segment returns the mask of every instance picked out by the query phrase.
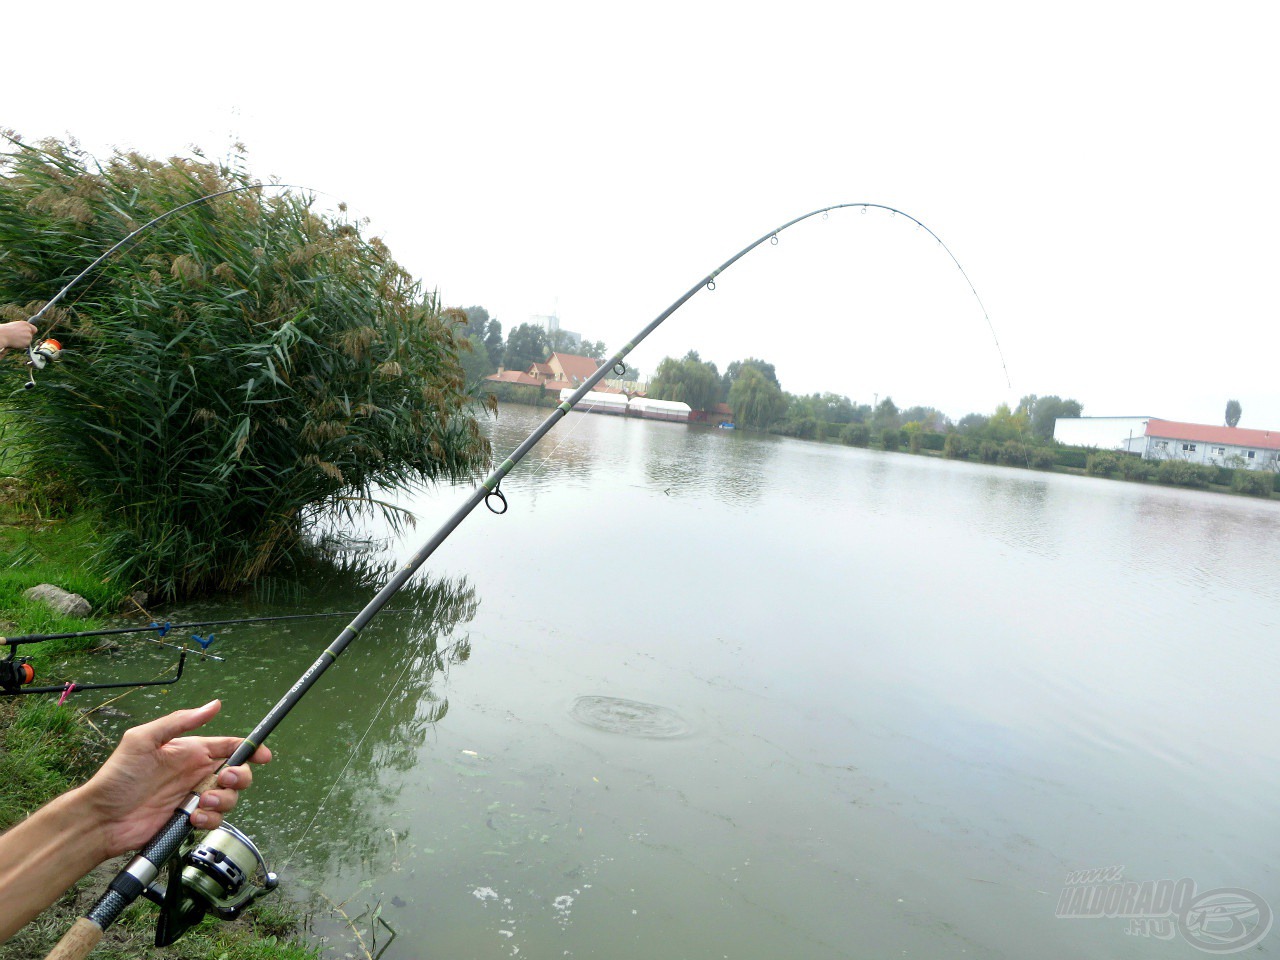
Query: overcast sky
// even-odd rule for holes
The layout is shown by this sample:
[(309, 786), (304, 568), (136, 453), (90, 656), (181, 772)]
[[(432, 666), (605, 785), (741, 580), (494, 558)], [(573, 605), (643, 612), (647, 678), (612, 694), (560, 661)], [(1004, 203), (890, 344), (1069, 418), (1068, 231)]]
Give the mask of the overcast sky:
[(1280, 395), (1270, 361), (1277, 355), (1277, 93), (1280, 89), (1274, 4), (696, 3), (279, 3), (209, 6), (122, 3), (62, 5), (56, 17), (30, 3), (6, 12), (5, 80), (0, 121), (29, 139), (73, 135), (98, 156), (117, 146), (168, 156), (197, 145), (218, 158), (242, 140), (254, 174), (309, 186), (366, 217), (404, 265), (451, 305), (483, 304), (506, 328), (557, 311), (563, 326), (617, 348), (706, 273), (750, 241), (804, 212), (839, 203), (870, 202), (896, 207), (927, 224), (959, 259), (986, 307), (1009, 373), (979, 304), (946, 252), (909, 221), (880, 212), (840, 211), (793, 228), (743, 260), (676, 314), (631, 358), (647, 374), (663, 356), (694, 350), (720, 365), (751, 355), (773, 362), (785, 389), (936, 406), (954, 418), (1032, 393), (1076, 397), (1091, 415), (1144, 415), (1217, 423), (1230, 397), (1243, 404), (1242, 426), (1280, 429)]

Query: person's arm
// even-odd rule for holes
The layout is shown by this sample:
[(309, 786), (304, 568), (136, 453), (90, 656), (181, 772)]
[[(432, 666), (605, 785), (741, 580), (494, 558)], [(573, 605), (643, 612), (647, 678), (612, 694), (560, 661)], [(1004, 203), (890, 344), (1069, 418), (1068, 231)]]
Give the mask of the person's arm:
[[(0, 943), (10, 936), (64, 893), (71, 885), (103, 861), (143, 846), (168, 820), (197, 784), (214, 771), (241, 742), (236, 737), (183, 737), (211, 719), (222, 706), (217, 700), (196, 709), (179, 711), (127, 731), (115, 751), (87, 783), (60, 796), (0, 836)], [(192, 816), (192, 825), (202, 829), (213, 829), (235, 805), (238, 791), (249, 786), (253, 776), (247, 765), (221, 770), (217, 788), (201, 794), (200, 807)], [(270, 761), (270, 751), (264, 745), (249, 759), (253, 764)]]

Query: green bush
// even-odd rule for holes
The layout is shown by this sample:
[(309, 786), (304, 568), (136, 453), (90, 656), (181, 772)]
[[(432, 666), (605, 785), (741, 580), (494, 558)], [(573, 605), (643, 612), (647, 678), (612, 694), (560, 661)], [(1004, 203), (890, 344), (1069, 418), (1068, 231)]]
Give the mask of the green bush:
[(1118, 455), (1110, 452), (1100, 451), (1088, 456), (1085, 469), (1090, 476), (1114, 477), (1120, 470)]
[(1118, 465), (1120, 475), (1125, 479), (1135, 481), (1147, 481), (1153, 479), (1157, 472), (1157, 466), (1155, 462), (1132, 455), (1124, 455), (1119, 458)]
[(493, 381), (485, 381), (480, 384), (480, 390), (484, 393), (493, 396), (496, 401), (516, 403), (532, 406), (554, 407), (561, 402), (557, 393), (553, 394), (541, 386)]
[[(165, 598), (238, 586), (301, 554), (307, 521), (318, 514), (378, 508), (377, 489), (466, 477), (485, 464), (489, 448), (469, 408), (453, 324), (395, 261), (380, 240), (361, 237), (359, 226), (313, 212), (310, 199), (296, 193), (247, 189), (190, 206), (148, 230), (101, 265), (41, 322), (64, 343), (65, 360), (43, 372), (40, 388), (0, 400), (23, 420), (4, 442), (21, 442), (35, 477), (62, 476), (101, 512), (108, 572), (124, 584), (142, 584)], [(157, 216), (210, 194), (253, 185), (247, 174), (201, 161), (157, 161), (130, 153), (97, 165), (73, 148), (52, 142), (33, 148), (18, 145), (0, 161), (0, 320), (28, 317), (115, 241)]]
[(1031, 448), (1021, 440), (1008, 440), (1001, 447), (999, 454), (999, 462), (1011, 466), (1029, 468), (1031, 461)]
[(943, 447), (943, 456), (951, 459), (968, 459), (975, 454), (975, 446), (972, 440), (957, 433), (950, 433), (946, 435)]
[(781, 423), (770, 428), (770, 432), (785, 436), (808, 440), (823, 439), (822, 423), (812, 416), (801, 416)]
[(978, 449), (978, 457), (984, 462), (993, 464), (999, 462), (1002, 447), (999, 443), (989, 440), (984, 440), (980, 442)]
[(850, 423), (843, 428), (840, 435), (841, 442), (847, 445), (858, 447), (865, 447), (869, 446), (871, 436), (870, 429), (863, 423)]
[(1056, 465), (1070, 468), (1087, 469), (1087, 464), (1089, 452), (1083, 448), (1065, 447), (1059, 447), (1054, 450)]
[(1029, 449), (1030, 460), (1030, 464), (1033, 469), (1044, 470), (1052, 470), (1055, 465), (1055, 453), (1051, 448), (1040, 446)]
[(1206, 488), (1217, 475), (1217, 468), (1208, 465), (1196, 464), (1176, 459), (1159, 461), (1156, 478), (1162, 483), (1195, 488)]
[(901, 445), (902, 439), (901, 431), (893, 428), (887, 428), (881, 432), (880, 441), (882, 448), (887, 451), (895, 451), (899, 449)]
[(924, 449), (935, 451), (943, 451), (945, 446), (946, 436), (940, 433), (924, 431), (919, 434), (921, 444)]
[(1231, 487), (1234, 491), (1248, 495), (1269, 498), (1272, 493), (1275, 476), (1269, 473), (1244, 469), (1232, 471)]

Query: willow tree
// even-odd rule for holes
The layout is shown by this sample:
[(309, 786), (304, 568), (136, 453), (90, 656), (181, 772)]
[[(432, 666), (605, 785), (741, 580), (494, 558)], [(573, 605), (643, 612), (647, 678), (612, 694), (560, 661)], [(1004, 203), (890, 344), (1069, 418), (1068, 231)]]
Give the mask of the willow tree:
[(741, 426), (765, 429), (784, 416), (787, 409), (787, 399), (777, 383), (770, 381), (765, 374), (753, 366), (743, 366), (734, 379), (729, 392), (728, 402), (734, 413), (735, 421)]
[[(188, 207), (148, 229), (97, 268), (42, 319), (40, 335), (60, 339), (65, 359), (42, 373), (37, 390), (22, 391), (12, 367), (0, 401), (10, 414), (3, 442), (19, 445), (34, 477), (66, 479), (101, 517), (103, 558), (123, 586), (142, 584), (170, 597), (242, 585), (302, 553), (309, 519), (335, 511), (390, 510), (378, 497), (379, 490), (470, 476), (487, 462), (489, 451), (466, 392), (453, 319), (396, 263), (379, 239), (363, 237), (360, 225), (317, 211), (311, 197), (293, 190), (245, 189)], [(29, 318), (100, 254), (142, 224), (191, 200), (254, 184), (246, 173), (197, 158), (160, 161), (130, 152), (97, 163), (72, 145), (49, 141), (27, 147), (11, 137), (0, 169), (0, 320)]]

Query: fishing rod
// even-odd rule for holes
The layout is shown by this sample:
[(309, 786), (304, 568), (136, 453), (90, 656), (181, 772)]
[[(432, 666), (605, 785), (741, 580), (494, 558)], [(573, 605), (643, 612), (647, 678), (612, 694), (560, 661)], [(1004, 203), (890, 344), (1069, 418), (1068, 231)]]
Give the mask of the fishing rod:
[[(162, 213), (133, 230), (98, 256), (69, 281), (26, 322), (38, 327), (38, 321), (60, 301), (66, 294), (115, 253), (126, 246), (143, 233), (166, 219), (192, 207), (226, 196), (248, 191), (270, 188), (307, 190), (307, 188), (289, 184), (256, 183), (226, 189), (210, 193), (185, 202)], [(25, 362), (28, 369), (28, 379), (23, 388), (28, 390), (36, 387), (35, 372), (44, 370), (47, 364), (62, 359), (63, 345), (57, 340), (47, 338), (38, 342), (34, 341), (27, 347), (28, 358)]]
[[(611, 370), (621, 376), (624, 358), (684, 304), (703, 289), (714, 290), (716, 278), (744, 256), (766, 242), (777, 244), (780, 233), (812, 217), (847, 208), (878, 209), (906, 218), (927, 232), (943, 249), (959, 269), (981, 308), (994, 338), (994, 328), (971, 280), (954, 254), (930, 228), (916, 218), (889, 206), (873, 203), (844, 203), (821, 208), (792, 219), (749, 244), (691, 287), (594, 372), (566, 399), (488, 476), (322, 652), (223, 763), (223, 767), (243, 765), (317, 681), (433, 553), (482, 501), (495, 514), (505, 513), (508, 501), (499, 487), (511, 469)], [(47, 956), (47, 960), (78, 960), (88, 954), (127, 906), (140, 896), (163, 900), (156, 940), (158, 947), (174, 941), (209, 909), (219, 911), (219, 900), (190, 885), (181, 890), (186, 875), (199, 873), (203, 862), (193, 863), (188, 838), (193, 831), (189, 816), (197, 809), (200, 794), (216, 785), (217, 770), (195, 786), (185, 802), (115, 878), (97, 902), (70, 929)], [(257, 848), (237, 841), (235, 853), (252, 854), (268, 879), (261, 889), (244, 894), (251, 899), (276, 885), (275, 875), (267, 871)], [(242, 878), (234, 890), (230, 882), (218, 884), (226, 897), (240, 897), (254, 864), (236, 871)], [(157, 897), (155, 883), (166, 866), (169, 874), (164, 894)]]
[[(353, 616), (357, 611), (334, 612), (268, 616), (202, 621), (174, 624), (167, 621), (163, 623), (155, 621), (146, 626), (123, 627), (52, 634), (33, 634), (11, 637), (0, 637), (0, 647), (59, 639), (67, 639), (157, 631), (160, 637), (164, 637), (168, 632), (201, 627), (332, 617)], [(389, 613), (412, 612), (408, 610), (386, 612)]]
[[(58, 705), (63, 704), (71, 694), (81, 691), (110, 689), (133, 688), (175, 684), (181, 679), (188, 650), (181, 649), (174, 676), (167, 678), (148, 681), (130, 681), (99, 683), (79, 683), (67, 681), (60, 685), (34, 687), (26, 686), (35, 680), (35, 671), (28, 658), (19, 658), (12, 655), (0, 661), (0, 695), (13, 696), (54, 693), (62, 694)], [(208, 657), (219, 660), (223, 658)]]

